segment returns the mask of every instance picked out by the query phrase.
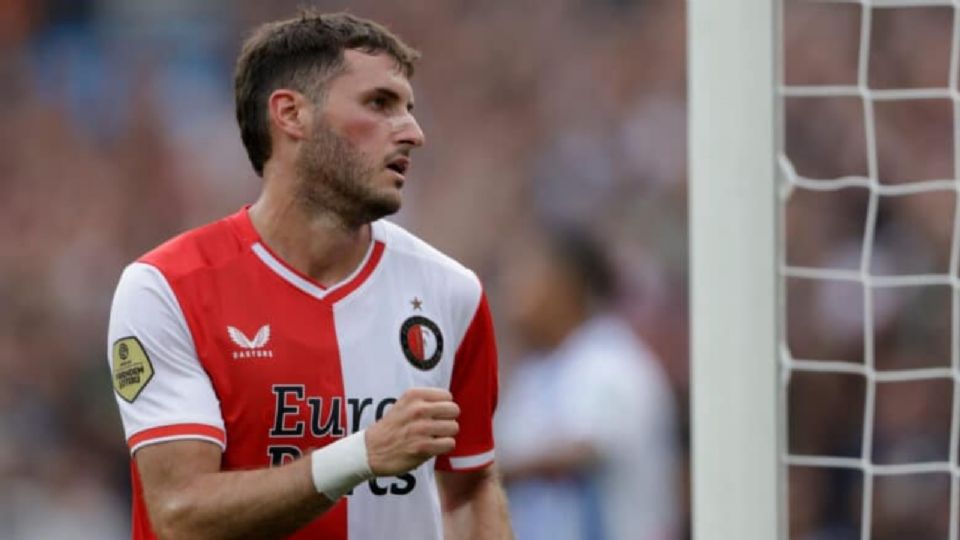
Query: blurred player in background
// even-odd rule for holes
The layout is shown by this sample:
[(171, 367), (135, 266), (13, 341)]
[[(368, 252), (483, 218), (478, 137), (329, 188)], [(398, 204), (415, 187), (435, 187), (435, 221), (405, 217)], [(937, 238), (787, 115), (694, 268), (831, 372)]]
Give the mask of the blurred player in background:
[(506, 483), (515, 530), (522, 540), (659, 540), (676, 537), (676, 503), (674, 468), (674, 408), (668, 382), (656, 359), (624, 322), (610, 311), (607, 301), (613, 296), (614, 276), (599, 245), (575, 228), (557, 227), (549, 231), (544, 242), (524, 243), (524, 249), (513, 259), (505, 290), (512, 327), (531, 352), (517, 364), (504, 391), (497, 423), (498, 458)]
[(144, 255), (124, 271), (114, 297), (109, 332), (109, 355), (116, 395), (133, 461), (133, 538), (280, 538), (371, 539), (510, 538), (504, 496), (494, 472), (492, 422), (497, 392), (497, 365), (491, 316), (477, 276), (397, 226), (380, 219), (399, 210), (411, 152), (425, 141), (412, 112), (414, 99), (409, 80), (418, 54), (380, 25), (345, 14), (323, 15), (308, 11), (297, 18), (263, 25), (244, 44), (235, 72), (236, 110), (245, 149), (264, 186), (258, 201), (230, 216), (179, 236)]

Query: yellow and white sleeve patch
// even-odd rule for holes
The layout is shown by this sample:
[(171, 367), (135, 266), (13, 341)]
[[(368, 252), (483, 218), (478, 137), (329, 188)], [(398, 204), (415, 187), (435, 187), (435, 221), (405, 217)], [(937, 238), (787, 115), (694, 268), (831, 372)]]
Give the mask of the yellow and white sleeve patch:
[(115, 391), (128, 402), (133, 402), (139, 395), (152, 378), (154, 373), (152, 365), (146, 352), (137, 338), (132, 336), (119, 339), (112, 346), (112, 367), (113, 383)]

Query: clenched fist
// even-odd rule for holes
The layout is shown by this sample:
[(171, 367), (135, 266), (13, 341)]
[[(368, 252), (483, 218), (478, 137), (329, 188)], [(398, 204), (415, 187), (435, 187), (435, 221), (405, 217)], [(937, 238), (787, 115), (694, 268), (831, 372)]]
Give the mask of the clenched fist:
[(453, 401), (450, 392), (436, 388), (412, 388), (405, 392), (380, 420), (366, 429), (365, 437), (368, 461), (371, 471), (377, 476), (393, 476), (413, 469), (432, 457), (452, 451), (455, 445), (454, 437), (460, 429), (456, 420), (460, 413), (459, 406)]

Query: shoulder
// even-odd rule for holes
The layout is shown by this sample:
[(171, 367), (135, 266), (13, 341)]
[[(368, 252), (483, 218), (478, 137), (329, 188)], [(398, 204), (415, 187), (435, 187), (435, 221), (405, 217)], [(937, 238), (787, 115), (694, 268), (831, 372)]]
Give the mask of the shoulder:
[(155, 267), (169, 280), (174, 280), (202, 269), (220, 266), (243, 252), (246, 246), (236, 228), (234, 223), (236, 214), (187, 231), (168, 240), (138, 258), (137, 262)]
[(601, 315), (586, 323), (561, 352), (560, 367), (563, 392), (572, 397), (569, 401), (570, 414), (589, 419), (598, 414), (614, 410), (630, 415), (634, 420), (624, 434), (639, 435), (654, 427), (672, 424), (675, 413), (671, 387), (660, 361), (626, 322), (615, 316)]
[(133, 340), (150, 352), (148, 357), (165, 356), (167, 352), (175, 349), (192, 350), (192, 343), (182, 311), (174, 293), (166, 279), (156, 267), (140, 262), (133, 262), (125, 268), (120, 278), (114, 294), (111, 307), (108, 333), (110, 346), (121, 340)]
[(606, 381), (606, 385), (623, 386), (625, 390), (635, 394), (641, 388), (650, 393), (661, 393), (659, 389), (668, 388), (668, 383), (659, 359), (626, 322), (615, 316), (607, 314), (595, 317), (589, 321), (572, 337), (562, 353), (568, 369), (576, 380), (589, 380)]
[(481, 282), (475, 273), (462, 264), (398, 225), (385, 220), (381, 220), (376, 223), (378, 230), (386, 245), (386, 254), (390, 259), (390, 263), (406, 271), (414, 271), (423, 273), (424, 277), (443, 287), (447, 288), (453, 293), (478, 302), (482, 292)]
[(375, 223), (375, 233), (385, 244), (382, 264), (389, 275), (389, 283), (417, 295), (424, 301), (423, 314), (431, 318), (454, 337), (453, 341), (459, 344), (467, 335), (468, 330), (477, 325), (491, 324), (485, 318), (483, 287), (477, 275), (460, 263), (399, 226), (383, 219)]
[(568, 345), (575, 356), (590, 356), (601, 355), (620, 359), (623, 361), (636, 362), (656, 361), (652, 353), (625, 321), (616, 316), (609, 314), (600, 314), (586, 321), (570, 339)]
[(122, 272), (115, 291), (112, 311), (114, 315), (123, 315), (127, 317), (134, 317), (147, 311), (143, 307), (163, 307), (167, 308), (175, 306), (174, 296), (166, 279), (157, 267), (140, 261), (135, 261), (127, 266)]

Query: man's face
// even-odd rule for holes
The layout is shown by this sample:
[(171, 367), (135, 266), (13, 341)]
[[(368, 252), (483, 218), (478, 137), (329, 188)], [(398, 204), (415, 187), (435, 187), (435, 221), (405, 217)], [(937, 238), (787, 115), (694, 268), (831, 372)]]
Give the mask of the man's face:
[(331, 209), (352, 224), (365, 223), (396, 212), (401, 204), (401, 191), (410, 163), (410, 152), (424, 143), (424, 135), (412, 114), (413, 94), (409, 82), (392, 57), (386, 54), (372, 55), (349, 49), (345, 54), (344, 71), (328, 82), (310, 133), (301, 148), (297, 164), (303, 184), (302, 193), (306, 200)]
[(551, 253), (541, 237), (525, 238), (511, 246), (509, 262), (505, 269), (502, 292), (506, 317), (512, 330), (525, 346), (536, 349), (549, 349), (555, 346), (559, 316), (561, 325), (568, 319), (567, 315), (575, 290), (569, 274)]

